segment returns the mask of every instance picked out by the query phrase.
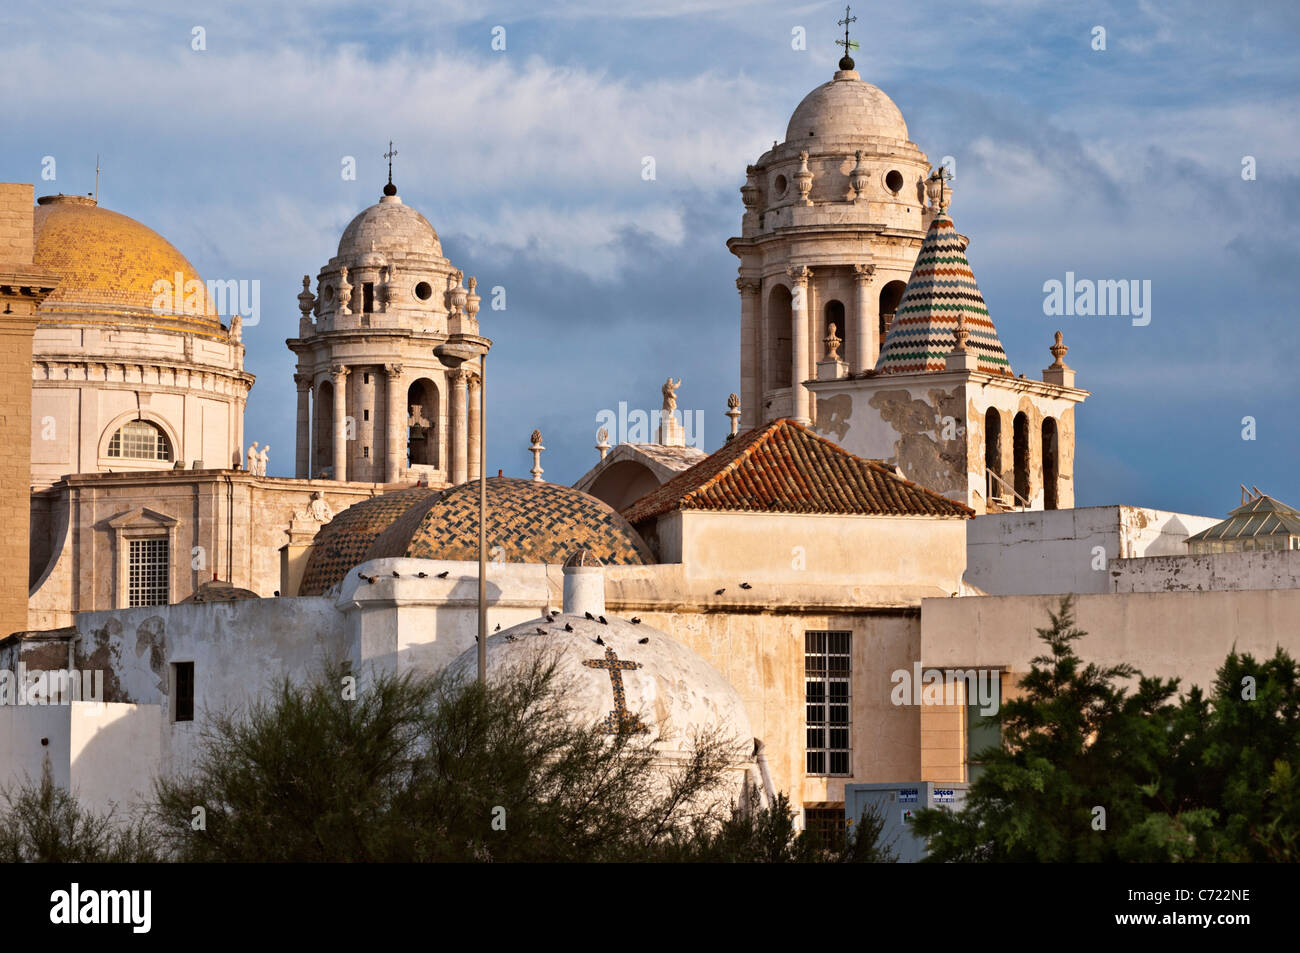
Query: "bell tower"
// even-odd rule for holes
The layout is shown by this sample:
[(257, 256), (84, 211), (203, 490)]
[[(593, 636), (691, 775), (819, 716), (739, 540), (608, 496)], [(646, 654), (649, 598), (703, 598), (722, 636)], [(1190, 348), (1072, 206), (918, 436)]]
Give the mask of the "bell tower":
[(419, 479), (435, 486), (458, 484), (478, 476), (480, 359), (492, 342), (479, 334), (476, 278), (468, 279), (444, 257), (436, 231), (421, 213), (403, 203), (392, 181), (390, 144), (389, 179), (378, 202), (358, 214), (345, 229), (336, 254), (318, 273), (316, 295), (306, 275), (298, 298), (301, 315), (298, 336), (285, 343), (298, 356), (296, 476), (386, 484)]
[(857, 45), (848, 39), (846, 17), (845, 54), (831, 80), (809, 93), (794, 111), (784, 138), (747, 168), (741, 235), (728, 240), (728, 249), (740, 259), (737, 287), (741, 297), (741, 427), (748, 429), (783, 416), (810, 423), (817, 411), (804, 382), (816, 376), (816, 366), (828, 356), (825, 342), (833, 323), (849, 376), (873, 369), (933, 212), (928, 199), (929, 159), (909, 138), (902, 112), (882, 90), (862, 80), (849, 53)]

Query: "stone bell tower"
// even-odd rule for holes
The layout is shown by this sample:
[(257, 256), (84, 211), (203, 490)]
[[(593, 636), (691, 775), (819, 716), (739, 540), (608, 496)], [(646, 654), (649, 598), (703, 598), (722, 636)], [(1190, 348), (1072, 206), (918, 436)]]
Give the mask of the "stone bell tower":
[(883, 91), (861, 79), (847, 54), (830, 80), (807, 95), (791, 116), (785, 139), (747, 168), (741, 236), (728, 240), (728, 247), (740, 260), (738, 287), (741, 298), (741, 425), (745, 430), (783, 416), (809, 423), (817, 413), (804, 382), (815, 377), (817, 364), (826, 358), (825, 341), (834, 323), (848, 374), (856, 376), (873, 367), (933, 213), (929, 159), (910, 139), (901, 111)]
[(297, 476), (385, 484), (422, 478), (434, 486), (458, 484), (479, 476), (479, 413), (480, 361), (492, 342), (479, 334), (476, 278), (467, 279), (444, 257), (436, 231), (422, 214), (402, 202), (392, 181), (390, 156), (389, 180), (379, 201), (356, 216), (343, 232), (336, 255), (319, 271), (315, 295), (306, 276), (298, 299), (301, 313), (299, 335), (285, 343), (297, 356)]

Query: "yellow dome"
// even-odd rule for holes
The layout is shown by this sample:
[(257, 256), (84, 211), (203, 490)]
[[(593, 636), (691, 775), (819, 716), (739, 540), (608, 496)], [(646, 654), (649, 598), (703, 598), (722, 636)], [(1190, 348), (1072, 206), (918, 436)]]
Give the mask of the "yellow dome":
[(57, 288), (46, 298), (39, 311), (42, 324), (99, 324), (157, 326), (196, 331), (220, 332), (221, 324), (203, 281), (192, 264), (162, 236), (127, 216), (97, 206), (93, 197), (59, 195), (40, 197), (35, 214), (35, 263), (62, 276)]

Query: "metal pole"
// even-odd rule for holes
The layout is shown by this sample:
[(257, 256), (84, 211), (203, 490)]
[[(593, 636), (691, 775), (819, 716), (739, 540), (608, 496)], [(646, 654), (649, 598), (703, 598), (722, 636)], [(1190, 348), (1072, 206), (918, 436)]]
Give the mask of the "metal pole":
[(480, 684), (486, 684), (486, 642), (487, 634), (486, 601), (486, 483), (487, 468), (485, 431), (486, 433), (486, 352), (480, 358), (479, 416), (480, 429), (479, 526), (478, 554), (479, 562), (478, 610), (478, 677)]

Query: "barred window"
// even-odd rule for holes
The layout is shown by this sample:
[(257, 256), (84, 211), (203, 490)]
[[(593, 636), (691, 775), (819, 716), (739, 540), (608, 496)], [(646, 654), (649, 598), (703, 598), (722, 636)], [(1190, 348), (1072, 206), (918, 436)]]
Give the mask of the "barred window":
[(820, 802), (815, 804), (805, 804), (805, 827), (809, 834), (824, 849), (830, 850), (838, 847), (842, 842), (848, 829), (844, 802)]
[(172, 459), (171, 447), (165, 435), (159, 427), (147, 421), (137, 420), (125, 423), (110, 439), (106, 456), (120, 458), (167, 461)]
[(851, 633), (846, 631), (810, 631), (805, 633), (806, 768), (807, 775), (850, 776), (850, 661)]
[(166, 605), (169, 600), (169, 544), (167, 538), (129, 539), (128, 568), (128, 606), (143, 606)]

